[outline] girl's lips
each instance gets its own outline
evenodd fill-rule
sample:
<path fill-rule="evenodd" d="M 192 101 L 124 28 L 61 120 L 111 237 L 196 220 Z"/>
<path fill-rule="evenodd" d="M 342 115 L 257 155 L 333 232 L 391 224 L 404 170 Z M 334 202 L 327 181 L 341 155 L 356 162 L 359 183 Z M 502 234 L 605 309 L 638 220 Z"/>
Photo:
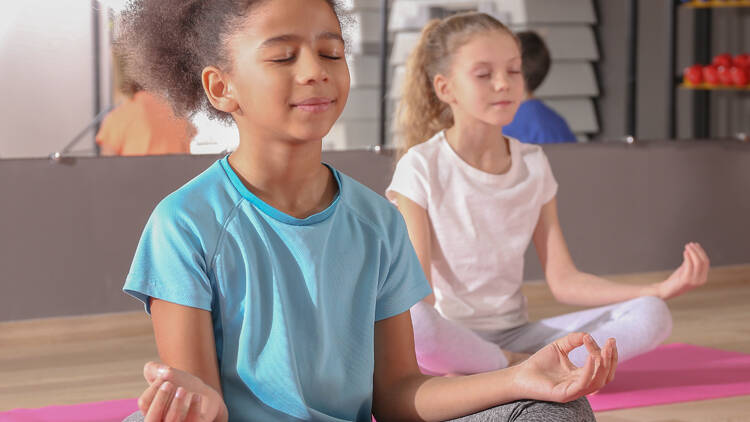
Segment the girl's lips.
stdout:
<path fill-rule="evenodd" d="M 293 107 L 298 109 L 302 111 L 317 113 L 325 111 L 329 109 L 335 101 L 331 99 L 325 98 L 311 98 L 299 103 L 293 105 Z"/>
<path fill-rule="evenodd" d="M 497 106 L 501 106 L 505 107 L 510 105 L 514 102 L 510 101 L 500 101 L 492 103 L 492 105 Z"/>

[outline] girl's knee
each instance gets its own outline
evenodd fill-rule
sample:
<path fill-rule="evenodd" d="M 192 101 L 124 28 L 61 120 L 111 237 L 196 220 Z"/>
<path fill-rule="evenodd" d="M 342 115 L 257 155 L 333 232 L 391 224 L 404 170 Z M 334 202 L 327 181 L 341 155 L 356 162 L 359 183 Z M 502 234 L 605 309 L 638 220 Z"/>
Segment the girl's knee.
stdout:
<path fill-rule="evenodd" d="M 659 343 L 667 338 L 671 334 L 673 322 L 671 313 L 665 301 L 657 297 L 651 296 L 645 296 L 633 300 L 638 313 L 647 321 L 647 326 L 653 327 L 654 340 Z"/>
<path fill-rule="evenodd" d="M 550 421 L 573 422 L 592 422 L 596 420 L 592 410 L 586 398 L 582 397 L 577 400 L 566 403 L 561 403 L 532 400 L 521 400 L 501 405 L 467 416 L 452 420 L 451 422 L 492 422 L 496 421 L 529 422 L 545 422 Z"/>
<path fill-rule="evenodd" d="M 639 299 L 642 303 L 642 307 L 644 308 L 644 313 L 649 316 L 651 320 L 659 322 L 664 326 L 668 326 L 671 331 L 672 321 L 672 316 L 667 304 L 660 298 L 652 296 L 646 296 Z"/>
<path fill-rule="evenodd" d="M 567 403 L 557 403 L 536 401 L 516 418 L 511 420 L 522 422 L 561 421 L 570 422 L 592 422 L 596 421 L 593 411 L 588 401 L 584 396 L 578 399 Z"/>

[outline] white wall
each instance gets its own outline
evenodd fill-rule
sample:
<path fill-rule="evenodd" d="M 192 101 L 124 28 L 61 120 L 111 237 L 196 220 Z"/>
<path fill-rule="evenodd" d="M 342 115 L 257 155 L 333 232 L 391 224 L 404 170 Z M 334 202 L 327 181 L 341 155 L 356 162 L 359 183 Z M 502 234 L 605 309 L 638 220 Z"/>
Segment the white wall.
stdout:
<path fill-rule="evenodd" d="M 82 129 L 93 118 L 92 21 L 91 2 L 84 0 L 25 0 L 4 3 L 0 19 L 0 81 L 2 88 L 0 92 L 0 158 L 41 157 L 60 149 Z M 79 143 L 80 148 L 89 148 L 94 140 L 92 136 Z"/>

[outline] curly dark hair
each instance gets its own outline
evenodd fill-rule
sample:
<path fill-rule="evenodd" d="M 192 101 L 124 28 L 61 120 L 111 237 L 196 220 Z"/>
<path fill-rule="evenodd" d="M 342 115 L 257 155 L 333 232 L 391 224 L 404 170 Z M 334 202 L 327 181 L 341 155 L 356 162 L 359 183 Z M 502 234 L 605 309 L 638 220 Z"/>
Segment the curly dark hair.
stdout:
<path fill-rule="evenodd" d="M 113 63 L 116 73 L 115 79 L 117 81 L 117 89 L 129 98 L 133 98 L 136 93 L 142 91 L 143 87 L 128 74 L 128 69 L 126 69 L 125 57 L 124 56 L 119 45 L 113 45 L 112 56 Z"/>
<path fill-rule="evenodd" d="M 169 100 L 178 116 L 188 117 L 201 110 L 207 111 L 209 116 L 226 122 L 231 120 L 231 115 L 213 108 L 206 97 L 202 86 L 201 73 L 206 66 L 215 66 L 227 71 L 231 71 L 231 59 L 227 56 L 226 41 L 240 26 L 253 8 L 268 0 L 131 0 L 121 17 L 121 34 L 116 42 L 118 48 L 126 58 L 127 73 L 145 89 L 160 94 Z M 332 9 L 341 23 L 342 17 L 337 0 L 325 0 Z"/>
<path fill-rule="evenodd" d="M 549 51 L 544 41 L 536 32 L 530 31 L 523 31 L 516 34 L 521 43 L 522 57 L 522 71 L 526 84 L 526 88 L 528 92 L 534 92 L 542 83 L 548 74 L 551 64 L 551 60 Z"/>

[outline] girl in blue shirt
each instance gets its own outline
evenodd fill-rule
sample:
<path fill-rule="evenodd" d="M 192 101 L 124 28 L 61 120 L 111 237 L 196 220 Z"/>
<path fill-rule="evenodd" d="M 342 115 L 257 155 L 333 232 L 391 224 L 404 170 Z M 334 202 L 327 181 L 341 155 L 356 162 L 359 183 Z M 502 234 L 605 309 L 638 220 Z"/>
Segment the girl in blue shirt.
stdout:
<path fill-rule="evenodd" d="M 493 414 L 495 418 L 540 417 L 545 420 L 594 420 L 583 395 L 597 390 L 614 377 L 617 355 L 613 340 L 600 349 L 589 335 L 577 333 L 558 340 L 518 366 L 485 374 L 454 378 L 430 377 L 418 372 L 409 308 L 431 293 L 399 212 L 384 199 L 321 161 L 321 141 L 345 107 L 350 84 L 341 27 L 333 0 L 219 1 L 135 0 L 124 16 L 122 47 L 128 50 L 132 69 L 147 88 L 168 96 L 180 116 L 206 109 L 216 118 L 236 121 L 241 141 L 237 150 L 164 199 L 155 209 L 144 230 L 124 290 L 142 301 L 152 318 L 161 363 L 147 363 L 143 373 L 149 385 L 137 402 L 145 420 L 238 421 L 369 421 L 373 413 L 379 420 L 446 420 L 472 414 L 467 421 Z M 591 354 L 583 368 L 573 366 L 566 353 L 584 343 Z"/>

